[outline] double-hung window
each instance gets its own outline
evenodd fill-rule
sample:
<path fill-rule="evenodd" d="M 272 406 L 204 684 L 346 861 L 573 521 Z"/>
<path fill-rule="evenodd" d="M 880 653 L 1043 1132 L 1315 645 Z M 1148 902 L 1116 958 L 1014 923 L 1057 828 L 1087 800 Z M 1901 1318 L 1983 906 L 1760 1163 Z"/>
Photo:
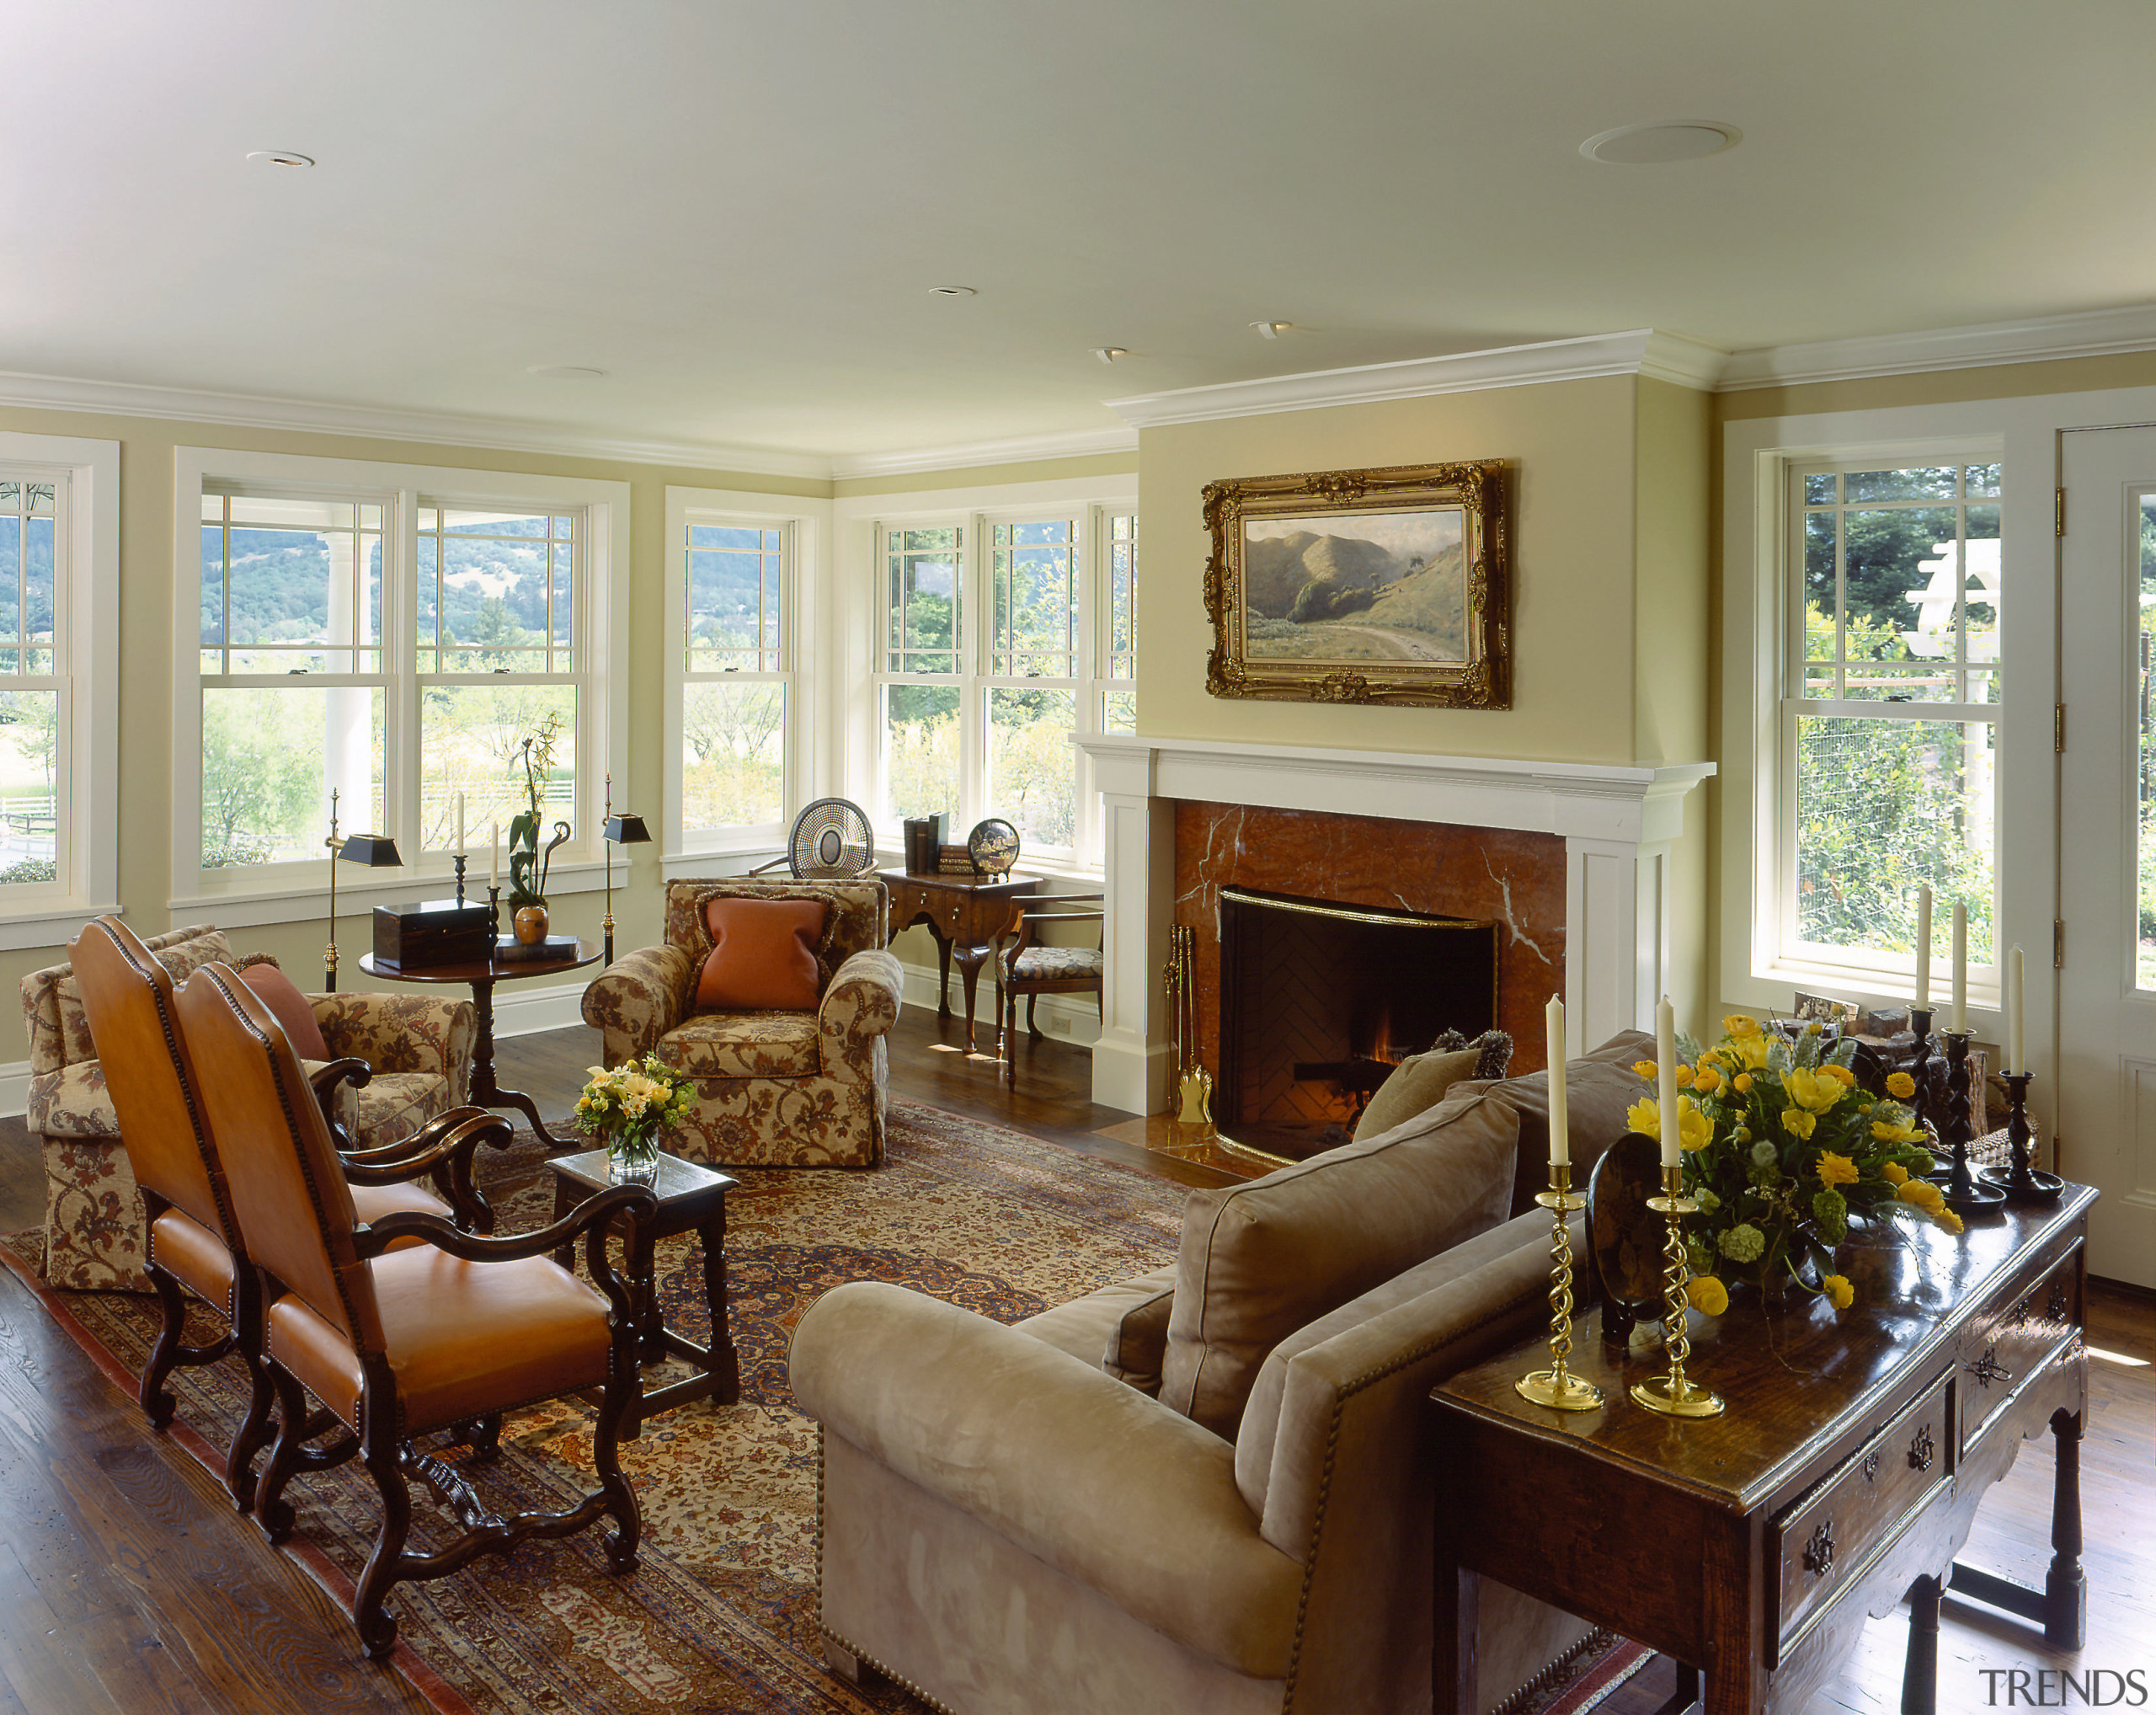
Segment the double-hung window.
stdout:
<path fill-rule="evenodd" d="M 333 794 L 339 831 L 392 834 L 410 872 L 443 872 L 456 848 L 459 807 L 473 885 L 484 884 L 490 830 L 526 808 L 526 738 L 552 733 L 552 762 L 538 782 L 545 843 L 559 821 L 572 831 L 552 863 L 551 886 L 574 890 L 581 865 L 598 858 L 599 777 L 621 757 L 620 594 L 609 572 L 627 549 L 625 484 L 182 447 L 177 455 L 180 509 L 192 521 L 174 568 L 181 676 L 175 684 L 174 893 L 179 896 L 275 896 L 308 888 L 325 860 Z"/>
<path fill-rule="evenodd" d="M 1906 972 L 1913 960 L 1917 889 L 1931 887 L 1940 953 L 1953 901 L 1967 907 L 1971 965 L 1992 965 L 1997 899 L 1997 763 L 2001 703 L 2000 466 L 1965 458 L 1871 462 L 1798 462 L 1790 467 L 1777 809 L 1780 958 L 1787 964 L 1887 976 Z"/>
<path fill-rule="evenodd" d="M 68 797 L 71 704 L 67 637 L 61 623 L 67 491 L 67 474 L 0 467 L 0 902 L 59 890 L 65 804 Z"/>
<path fill-rule="evenodd" d="M 879 529 L 883 613 L 877 690 L 880 815 L 887 821 L 943 812 L 956 839 L 979 818 L 1000 815 L 1018 828 L 1026 852 L 1053 861 L 1082 861 L 1098 842 L 1091 803 L 1081 793 L 1074 734 L 1129 729 L 1134 722 L 1136 517 L 1129 512 L 1086 505 L 888 524 Z"/>
<path fill-rule="evenodd" d="M 791 525 L 777 521 L 707 521 L 691 515 L 684 523 L 681 633 L 680 811 L 683 838 L 697 845 L 722 836 L 737 841 L 768 838 L 782 831 L 788 805 L 787 769 L 789 707 L 793 698 L 788 590 L 793 558 Z"/>

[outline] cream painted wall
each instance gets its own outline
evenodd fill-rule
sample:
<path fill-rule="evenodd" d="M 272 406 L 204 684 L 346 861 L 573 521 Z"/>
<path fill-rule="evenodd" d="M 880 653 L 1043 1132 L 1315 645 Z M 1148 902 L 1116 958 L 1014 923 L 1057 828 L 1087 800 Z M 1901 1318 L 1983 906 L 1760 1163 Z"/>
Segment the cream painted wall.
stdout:
<path fill-rule="evenodd" d="M 1710 516 L 1712 405 L 1710 395 L 1648 377 L 1637 382 L 1636 453 L 1637 500 L 1635 549 L 1635 760 L 1641 763 L 1696 761 L 1710 757 L 1710 687 L 1712 657 Z M 1672 847 L 1670 876 L 1669 991 L 1678 1016 L 1699 1026 L 1710 992 L 1708 878 L 1711 856 L 1708 801 L 1696 791 L 1684 804 L 1685 836 Z"/>
<path fill-rule="evenodd" d="M 661 658 L 664 609 L 664 490 L 669 483 L 791 495 L 829 496 L 830 482 L 604 460 L 99 414 L 0 408 L 0 429 L 121 441 L 120 612 L 99 619 L 120 626 L 120 902 L 130 923 L 148 934 L 169 926 L 170 863 L 173 448 L 185 445 L 616 480 L 631 484 L 630 650 L 628 779 L 616 781 L 616 803 L 656 809 L 660 795 Z M 325 927 L 321 918 L 232 930 L 237 948 L 273 953 L 305 988 L 318 986 Z M 617 947 L 646 945 L 659 931 L 658 864 L 647 856 L 628 870 L 616 864 Z M 377 986 L 355 969 L 371 934 L 365 912 L 340 912 L 339 937 L 344 987 Z M 564 929 L 597 939 L 604 896 L 596 892 L 562 895 L 557 920 Z M 64 932 L 48 948 L 0 953 L 0 978 L 12 989 L 27 972 L 64 959 Z M 0 1050 L 0 1064 L 19 1057 Z"/>
<path fill-rule="evenodd" d="M 1138 469 L 1138 455 L 1133 451 L 965 467 L 942 468 L 868 478 L 841 478 L 832 485 L 834 498 L 842 500 L 858 497 L 1039 483 L 1059 479 L 1124 477 Z"/>
<path fill-rule="evenodd" d="M 1142 431 L 1139 462 L 1144 560 L 1139 601 L 1138 725 L 1144 735 L 1321 746 L 1630 764 L 1634 759 L 1633 708 L 1636 381 L 1623 376 L 1167 426 Z M 1514 705 L 1510 711 L 1474 711 L 1213 699 L 1204 691 L 1205 660 L 1213 637 L 1201 596 L 1210 544 L 1199 498 L 1207 482 L 1257 475 L 1501 457 L 1513 464 Z"/>
<path fill-rule="evenodd" d="M 2137 351 L 2094 356 L 1856 378 L 1850 380 L 1748 389 L 1715 396 L 1715 426 L 1729 421 L 2094 392 L 2156 385 L 2156 351 Z"/>

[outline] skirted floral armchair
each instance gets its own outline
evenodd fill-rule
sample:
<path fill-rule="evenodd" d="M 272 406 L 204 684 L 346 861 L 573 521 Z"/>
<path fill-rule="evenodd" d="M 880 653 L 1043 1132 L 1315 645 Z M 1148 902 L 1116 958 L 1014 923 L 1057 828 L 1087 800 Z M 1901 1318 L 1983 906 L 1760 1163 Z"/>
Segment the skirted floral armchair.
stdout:
<path fill-rule="evenodd" d="M 651 1053 L 694 1077 L 696 1106 L 669 1137 L 669 1147 L 686 1157 L 722 1164 L 758 1166 L 873 1166 L 883 1156 L 887 1081 L 887 1033 L 897 1019 L 902 994 L 900 966 L 885 949 L 888 907 L 882 882 L 677 880 L 667 885 L 663 944 L 627 954 L 589 986 L 582 1004 L 584 1021 L 602 1031 L 607 1065 Z M 819 1002 L 814 1011 L 696 1012 L 693 1006 L 700 973 L 714 945 L 705 907 L 715 898 L 816 900 L 829 906 L 816 955 Z"/>
<path fill-rule="evenodd" d="M 72 968 L 64 964 L 29 973 L 21 982 L 30 1055 L 26 1128 L 40 1141 L 46 1180 L 45 1274 L 51 1285 L 72 1289 L 151 1290 L 143 1264 L 146 1218 Z M 350 1077 L 336 1085 L 328 1109 L 358 1149 L 398 1144 L 468 1098 L 477 1017 L 470 1000 L 361 992 L 307 996 L 334 1061 L 359 1061 L 370 1070 L 356 1085 Z M 149 939 L 144 943 L 179 982 L 208 962 L 239 964 L 224 933 L 199 924 Z M 303 1062 L 311 1075 L 328 1063 Z"/>

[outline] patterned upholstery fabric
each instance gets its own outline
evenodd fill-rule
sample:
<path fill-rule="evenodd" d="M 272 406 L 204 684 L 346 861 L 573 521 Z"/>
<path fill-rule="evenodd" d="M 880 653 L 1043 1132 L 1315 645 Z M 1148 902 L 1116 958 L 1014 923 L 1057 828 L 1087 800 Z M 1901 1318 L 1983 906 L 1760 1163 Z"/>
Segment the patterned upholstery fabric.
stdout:
<path fill-rule="evenodd" d="M 62 964 L 29 974 L 21 984 L 33 1066 L 25 1124 L 41 1141 L 46 1179 L 45 1278 L 55 1285 L 81 1290 L 151 1290 L 143 1264 L 147 1220 L 71 968 Z M 376 1073 L 365 1090 L 339 1087 L 335 1114 L 360 1147 L 381 1147 L 401 1141 L 468 1097 L 477 1015 L 470 1000 L 347 992 L 308 997 L 332 1054 L 366 1060 Z M 266 962 L 259 955 L 236 960 L 227 937 L 208 926 L 195 926 L 150 939 L 145 943 L 178 981 L 213 960 L 237 964 Z"/>
<path fill-rule="evenodd" d="M 882 1160 L 888 1066 L 886 1034 L 897 1018 L 901 993 L 901 968 L 884 948 L 887 904 L 882 883 L 677 881 L 667 886 L 664 944 L 621 958 L 585 990 L 582 1016 L 601 1032 L 607 1065 L 653 1053 L 694 1076 L 696 1106 L 669 1138 L 669 1147 L 688 1158 L 730 1165 L 870 1166 Z M 703 906 L 715 896 L 817 899 L 830 907 L 817 954 L 823 996 L 815 1012 L 694 1013 L 691 1006 L 696 975 L 712 947 Z"/>
<path fill-rule="evenodd" d="M 1045 980 L 1102 976 L 1104 970 L 1104 955 L 1100 948 L 1038 945 L 1027 948 L 1012 962 L 1012 975 L 1020 979 L 1033 978 Z"/>
<path fill-rule="evenodd" d="M 692 1017 L 660 1039 L 657 1052 L 666 1065 L 703 1077 L 744 1078 L 800 1077 L 817 1075 L 822 1070 L 815 1013 L 760 1011 L 740 1013 L 702 1013 Z"/>

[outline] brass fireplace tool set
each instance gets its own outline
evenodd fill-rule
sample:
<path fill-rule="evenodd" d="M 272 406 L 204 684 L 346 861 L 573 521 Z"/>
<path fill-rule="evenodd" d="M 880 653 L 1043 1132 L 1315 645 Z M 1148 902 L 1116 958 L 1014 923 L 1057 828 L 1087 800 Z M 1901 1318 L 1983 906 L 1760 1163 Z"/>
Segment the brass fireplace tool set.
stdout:
<path fill-rule="evenodd" d="M 1657 1062 L 1661 1074 L 1658 1127 L 1663 1134 L 1662 1195 L 1648 1199 L 1646 1207 L 1665 1215 L 1664 1274 L 1664 1344 L 1668 1370 L 1636 1383 L 1629 1391 L 1633 1402 L 1647 1409 L 1680 1418 L 1720 1416 L 1725 1400 L 1689 1378 L 1685 1368 L 1689 1354 L 1687 1321 L 1689 1266 L 1682 1218 L 1697 1210 L 1697 1202 L 1684 1194 L 1683 1172 L 1674 1140 L 1681 1098 L 1673 1079 L 1676 1055 L 1672 1007 L 1666 996 L 1657 1008 Z M 1514 1383 L 1516 1392 L 1531 1402 L 1561 1411 L 1588 1411 L 1605 1404 L 1604 1390 L 1569 1371 L 1574 1300 L 1569 1215 L 1588 1206 L 1571 1189 L 1567 1101 L 1565 1086 L 1566 1041 L 1563 1002 L 1553 995 L 1547 1010 L 1550 1156 L 1549 1189 L 1537 1195 L 1536 1202 L 1552 1211 L 1550 1368 L 1530 1372 Z"/>
<path fill-rule="evenodd" d="M 1179 1123 L 1211 1125 L 1214 1079 L 1197 1059 L 1196 998 L 1194 990 L 1194 929 L 1186 924 L 1170 925 L 1170 956 L 1165 969 L 1167 997 L 1173 1029 L 1176 1055 L 1175 1086 Z"/>

